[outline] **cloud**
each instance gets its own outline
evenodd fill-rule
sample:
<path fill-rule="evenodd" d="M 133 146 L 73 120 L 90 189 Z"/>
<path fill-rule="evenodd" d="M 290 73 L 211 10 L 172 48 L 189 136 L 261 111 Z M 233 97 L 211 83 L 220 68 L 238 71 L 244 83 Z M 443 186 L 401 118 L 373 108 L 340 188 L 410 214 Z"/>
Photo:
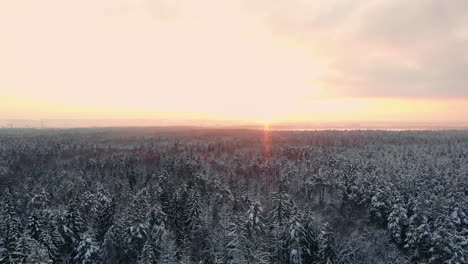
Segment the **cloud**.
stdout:
<path fill-rule="evenodd" d="M 467 1 L 337 0 L 92 0 L 73 1 L 47 0 L 41 1 L 0 1 L 0 34 L 2 38 L 0 53 L 0 97 L 6 93 L 40 102 L 31 106 L 40 110 L 44 104 L 69 106 L 74 109 L 126 109 L 143 113 L 150 112 L 176 112 L 209 113 L 229 117 L 252 119 L 270 119 L 275 116 L 305 113 L 319 114 L 326 118 L 333 118 L 324 113 L 338 109 L 351 118 L 370 112 L 373 118 L 384 111 L 374 111 L 383 102 L 395 100 L 412 101 L 416 98 L 428 98 L 432 101 L 459 98 L 468 100 L 468 73 L 468 22 Z M 448 106 L 451 112 L 467 114 L 448 104 L 443 104 L 438 109 Z M 15 112 L 25 115 L 21 109 L 25 104 L 17 104 Z M 391 107 L 392 103 L 386 103 L 383 108 Z M 334 113 L 337 120 L 342 113 Z M 355 107 L 363 110 L 357 114 Z M 403 115 L 400 109 L 395 115 Z M 375 99 L 377 103 L 366 103 Z"/>
<path fill-rule="evenodd" d="M 329 69 L 317 80 L 329 93 L 358 97 L 468 97 L 468 75 L 466 71 L 468 64 L 468 1 L 460 0 L 449 1 L 423 0 L 406 1 L 402 0 L 354 1 L 342 0 L 320 1 L 292 0 L 277 0 L 256 6 L 256 10 L 262 10 L 266 20 L 277 33 L 307 43 L 314 50 L 316 55 L 329 60 Z"/>

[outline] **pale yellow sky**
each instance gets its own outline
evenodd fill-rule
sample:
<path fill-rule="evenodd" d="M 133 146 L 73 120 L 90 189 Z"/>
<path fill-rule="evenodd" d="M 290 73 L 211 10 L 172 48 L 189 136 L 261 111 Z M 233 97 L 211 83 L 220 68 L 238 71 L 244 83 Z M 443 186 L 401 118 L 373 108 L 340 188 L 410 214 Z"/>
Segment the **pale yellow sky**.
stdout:
<path fill-rule="evenodd" d="M 468 121 L 468 78 L 465 72 L 468 62 L 467 5 L 462 1 L 455 0 L 449 4 L 437 4 L 433 1 L 415 0 L 418 4 L 400 0 L 353 1 L 341 0 L 321 1 L 287 0 L 195 0 L 0 0 L 0 118 L 172 118 L 262 121 L 328 121 L 347 120 Z M 404 28 L 392 19 L 396 14 L 406 23 Z"/>

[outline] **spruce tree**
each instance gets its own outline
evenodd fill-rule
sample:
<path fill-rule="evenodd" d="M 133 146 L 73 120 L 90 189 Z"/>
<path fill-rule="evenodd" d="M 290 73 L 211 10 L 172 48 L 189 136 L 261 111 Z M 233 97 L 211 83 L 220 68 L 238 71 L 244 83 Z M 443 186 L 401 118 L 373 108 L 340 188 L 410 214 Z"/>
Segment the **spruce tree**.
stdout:
<path fill-rule="evenodd" d="M 82 217 L 78 207 L 78 203 L 76 200 L 72 200 L 70 203 L 68 208 L 62 220 L 61 235 L 64 239 L 64 243 L 62 249 L 66 256 L 66 258 L 73 258 L 74 254 L 75 254 L 74 250 L 76 249 L 80 242 L 82 233 L 83 233 L 85 228 L 85 224 Z"/>
<path fill-rule="evenodd" d="M 429 258 L 431 254 L 432 240 L 433 240 L 430 226 L 425 208 L 425 202 L 422 200 L 418 200 L 415 204 L 412 210 L 412 214 L 409 220 L 408 225 L 407 231 L 405 235 L 405 243 L 404 248 L 408 249 L 412 255 L 412 259 L 415 261 L 421 261 Z"/>
<path fill-rule="evenodd" d="M 89 232 L 84 233 L 81 238 L 75 250 L 75 255 L 74 253 L 73 261 L 76 263 L 84 264 L 88 264 L 95 263 L 98 258 L 99 247 L 98 246 L 92 234 L 92 232 L 88 231 Z"/>
<path fill-rule="evenodd" d="M 97 241 L 102 242 L 105 236 L 105 235 L 111 226 L 112 226 L 116 209 L 116 204 L 114 200 L 110 200 L 107 202 L 105 202 L 100 205 L 100 210 L 98 210 L 97 214 L 97 218 L 95 222 L 96 230 L 96 237 Z"/>
<path fill-rule="evenodd" d="M 318 245 L 318 251 L 317 253 L 321 264 L 322 263 L 326 264 L 330 263 L 333 263 L 334 260 L 336 255 L 335 252 L 335 247 L 334 234 L 328 222 L 326 222 L 322 227 L 318 239 L 319 244 Z"/>
<path fill-rule="evenodd" d="M 393 239 L 398 245 L 402 245 L 405 240 L 405 233 L 407 228 L 408 222 L 407 210 L 404 207 L 400 199 L 398 199 L 394 204 L 391 212 L 388 217 L 388 222 L 387 227 Z"/>
<path fill-rule="evenodd" d="M 318 229 L 317 224 L 311 213 L 307 211 L 306 213 L 302 215 L 301 220 L 303 235 L 303 239 L 302 237 L 301 243 L 303 250 L 303 255 L 302 259 L 305 264 L 310 264 L 315 262 L 318 257 L 318 247 L 319 243 L 318 238 L 320 233 Z"/>
<path fill-rule="evenodd" d="M 13 205 L 12 199 L 6 199 L 5 203 L 3 203 L 2 208 L 3 209 L 0 213 L 0 229 L 2 232 L 0 235 L 0 263 L 13 264 L 20 263 L 24 257 L 22 252 L 19 238 L 21 236 L 19 220 L 16 214 L 15 209 Z"/>
<path fill-rule="evenodd" d="M 290 198 L 286 193 L 282 192 L 278 192 L 273 194 L 273 206 L 269 213 L 269 220 L 271 227 L 272 238 L 273 240 L 271 244 L 272 248 L 273 256 L 273 260 L 276 262 L 281 263 L 285 262 L 288 258 L 288 240 L 289 236 L 288 231 L 288 227 L 291 216 L 293 210 Z"/>
<path fill-rule="evenodd" d="M 153 225 L 151 230 L 148 235 L 148 237 L 144 245 L 141 253 L 139 257 L 138 263 L 145 264 L 150 264 L 157 263 L 157 260 L 161 255 L 167 245 L 167 241 L 166 240 L 168 235 L 166 230 L 162 221 L 159 226 L 158 224 Z"/>
<path fill-rule="evenodd" d="M 38 241 L 42 241 L 43 233 L 46 227 L 45 226 L 45 220 L 43 215 L 41 211 L 39 210 L 34 210 L 32 214 L 28 217 L 27 228 L 29 235 L 34 239 Z"/>
<path fill-rule="evenodd" d="M 263 212 L 260 202 L 254 202 L 250 207 L 247 213 L 247 218 L 244 222 L 243 227 L 243 235 L 241 239 L 241 249 L 244 259 L 249 263 L 268 263 L 270 258 L 270 254 L 268 253 L 266 245 L 264 240 L 265 236 L 265 225 L 263 221 L 262 210 Z"/>
<path fill-rule="evenodd" d="M 303 248 L 301 242 L 304 238 L 304 228 L 298 219 L 296 214 L 293 214 L 290 218 L 286 229 L 285 230 L 285 234 L 284 236 L 286 244 L 285 247 L 287 255 L 289 259 L 289 263 L 296 264 L 302 264 L 302 256 Z"/>

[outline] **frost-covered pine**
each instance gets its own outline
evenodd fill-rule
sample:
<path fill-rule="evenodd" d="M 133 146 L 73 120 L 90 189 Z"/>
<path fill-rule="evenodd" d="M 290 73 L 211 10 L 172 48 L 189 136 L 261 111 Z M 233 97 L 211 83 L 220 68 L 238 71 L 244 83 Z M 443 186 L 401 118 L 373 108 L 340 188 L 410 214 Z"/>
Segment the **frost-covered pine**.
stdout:
<path fill-rule="evenodd" d="M 95 215 L 98 210 L 98 202 L 96 198 L 96 196 L 92 191 L 88 190 L 84 190 L 79 196 L 79 209 L 82 213 L 84 218 L 95 218 Z"/>
<path fill-rule="evenodd" d="M 16 251 L 18 254 L 18 256 L 21 260 L 21 262 L 24 262 L 27 257 L 30 253 L 32 243 L 36 241 L 32 239 L 27 232 L 22 232 L 20 235 L 20 237 L 18 239 Z"/>
<path fill-rule="evenodd" d="M 78 244 L 77 248 L 75 250 L 75 254 L 74 258 L 73 258 L 76 263 L 85 264 L 95 263 L 98 257 L 99 248 L 95 240 L 91 234 L 92 233 L 88 232 L 83 234 L 81 240 Z"/>
<path fill-rule="evenodd" d="M 317 259 L 318 246 L 319 242 L 318 243 L 319 231 L 316 222 L 311 213 L 307 211 L 301 218 L 302 232 L 303 236 L 301 240 L 301 246 L 303 249 L 303 257 L 304 263 L 311 263 Z"/>
<path fill-rule="evenodd" d="M 191 224 L 189 218 L 189 204 L 190 196 L 185 183 L 179 188 L 178 188 L 174 196 L 174 199 L 167 204 L 168 208 L 169 215 L 171 220 L 172 228 L 176 237 L 177 245 L 181 248 L 185 246 L 185 243 L 189 235 L 189 225 Z"/>
<path fill-rule="evenodd" d="M 289 262 L 293 264 L 302 264 L 302 255 L 303 249 L 301 244 L 301 240 L 303 240 L 304 234 L 304 229 L 303 227 L 295 215 L 290 218 L 286 231 L 287 235 L 286 239 L 287 245 L 286 249 L 287 249 L 289 256 Z"/>
<path fill-rule="evenodd" d="M 147 220 L 147 215 L 149 208 L 149 194 L 146 189 L 143 189 L 134 197 L 132 205 L 127 212 L 125 220 L 123 224 L 125 231 L 125 236 L 124 240 L 125 244 L 125 251 L 130 259 L 137 259 L 143 247 L 148 235 L 149 230 L 149 226 Z"/>
<path fill-rule="evenodd" d="M 404 248 L 408 249 L 412 254 L 412 258 L 415 260 L 423 260 L 428 258 L 432 253 L 430 252 L 432 245 L 432 232 L 428 220 L 427 213 L 425 209 L 424 203 L 421 199 L 415 203 L 415 204 L 412 210 L 413 213 L 410 217 L 406 234 Z"/>
<path fill-rule="evenodd" d="M 157 263 L 157 260 L 161 255 L 163 251 L 167 245 L 167 232 L 164 226 L 164 222 L 161 222 L 160 225 L 155 224 L 149 233 L 141 253 L 139 257 L 138 263 L 144 264 L 148 264 Z"/>
<path fill-rule="evenodd" d="M 50 259 L 48 251 L 46 247 L 34 239 L 32 239 L 26 231 L 22 232 L 18 238 L 16 248 L 16 260 L 10 259 L 11 262 L 6 261 L 0 263 L 14 263 L 35 264 L 49 264 L 53 261 Z"/>
<path fill-rule="evenodd" d="M 467 245 L 465 244 L 466 238 L 459 235 L 453 223 L 450 218 L 439 217 L 434 224 L 435 228 L 432 234 L 432 246 L 430 252 L 429 263 L 466 263 L 467 258 L 466 254 L 468 249 Z"/>
<path fill-rule="evenodd" d="M 254 204 L 250 206 L 249 210 L 247 212 L 247 218 L 244 225 L 245 230 L 248 238 L 254 238 L 258 236 L 260 236 L 264 229 L 264 225 L 262 216 L 261 214 L 263 210 L 260 203 L 259 202 L 255 202 Z"/>
<path fill-rule="evenodd" d="M 158 258 L 158 262 L 156 263 L 172 264 L 176 264 L 180 263 L 177 259 L 177 248 L 175 238 L 173 234 L 169 233 L 166 234 L 166 235 L 164 247 L 162 249 Z"/>
<path fill-rule="evenodd" d="M 247 213 L 247 219 L 244 223 L 243 228 L 243 234 L 241 238 L 241 244 L 242 254 L 247 263 L 269 263 L 270 254 L 267 252 L 265 243 L 264 238 L 264 227 L 263 218 L 261 214 L 263 210 L 259 202 L 255 202 L 250 207 Z"/>
<path fill-rule="evenodd" d="M 336 254 L 335 253 L 335 247 L 334 234 L 329 224 L 329 223 L 326 222 L 322 227 L 318 240 L 319 244 L 318 245 L 318 256 L 320 260 L 320 263 L 333 263 Z"/>
<path fill-rule="evenodd" d="M 20 263 L 23 259 L 23 255 L 20 248 L 20 241 L 19 239 L 21 235 L 20 230 L 19 220 L 14 209 L 11 199 L 7 199 L 5 203 L 1 204 L 2 206 L 0 214 L 0 231 L 2 232 L 0 235 L 0 263 L 9 264 L 13 264 Z"/>
<path fill-rule="evenodd" d="M 43 188 L 39 193 L 33 195 L 33 196 L 29 202 L 29 207 L 35 209 L 43 209 L 50 204 L 49 195 Z"/>
<path fill-rule="evenodd" d="M 228 225 L 228 232 L 227 237 L 226 252 L 224 255 L 224 259 L 226 263 L 233 264 L 238 264 L 242 263 L 242 241 L 242 234 L 243 230 L 242 230 L 241 226 L 234 222 L 229 222 Z"/>
<path fill-rule="evenodd" d="M 29 235 L 34 239 L 38 241 L 42 241 L 42 233 L 44 232 L 45 228 L 45 220 L 43 214 L 38 210 L 34 210 L 32 214 L 28 217 L 27 228 Z"/>
<path fill-rule="evenodd" d="M 159 252 L 156 249 L 152 244 L 151 241 L 147 240 L 143 248 L 138 260 L 138 264 L 155 264 L 159 263 L 157 261 Z"/>
<path fill-rule="evenodd" d="M 197 229 L 201 224 L 202 223 L 201 218 L 201 214 L 200 197 L 197 191 L 195 190 L 191 190 L 187 201 L 187 219 L 186 217 L 188 231 L 191 232 Z"/>
<path fill-rule="evenodd" d="M 99 207 L 100 208 L 97 212 L 97 217 L 95 221 L 96 231 L 96 235 L 97 241 L 98 241 L 102 242 L 106 233 L 112 225 L 114 220 L 114 217 L 116 209 L 115 207 L 116 205 L 114 200 L 107 199 L 101 201 Z"/>
<path fill-rule="evenodd" d="M 450 263 L 467 263 L 468 261 L 468 229 L 465 229 L 459 232 L 454 232 L 452 241 L 451 246 L 453 254 L 450 256 L 447 262 Z"/>
<path fill-rule="evenodd" d="M 379 188 L 376 193 L 372 196 L 370 205 L 369 206 L 369 212 L 371 221 L 372 221 L 380 225 L 386 225 L 387 216 L 389 211 L 389 207 L 387 203 L 385 194 L 383 190 Z"/>
<path fill-rule="evenodd" d="M 50 264 L 54 263 L 50 256 L 49 251 L 46 247 L 35 240 L 31 239 L 30 241 L 29 239 L 29 250 L 28 254 L 25 259 L 24 263 L 27 264 Z"/>
<path fill-rule="evenodd" d="M 126 252 L 127 247 L 125 239 L 126 235 L 126 231 L 124 226 L 120 219 L 116 219 L 114 223 L 109 229 L 104 238 L 101 248 L 100 260 L 105 264 L 113 264 L 113 261 L 127 261 Z"/>
<path fill-rule="evenodd" d="M 54 229 L 52 230 L 48 230 L 44 235 L 42 239 L 43 244 L 47 250 L 48 254 L 53 262 L 55 263 L 59 263 L 62 255 L 62 250 L 61 250 L 64 244 L 64 240 L 60 233 L 54 228 L 56 227 L 50 227 Z"/>
<path fill-rule="evenodd" d="M 231 222 L 228 219 L 226 214 L 224 210 L 219 212 L 220 213 L 219 218 L 215 227 L 210 230 L 208 238 L 210 242 L 209 248 L 206 251 L 209 257 L 207 257 L 215 263 L 227 263 L 230 255 L 230 251 L 229 244 L 233 241 L 235 237 L 230 237 L 230 231 L 231 233 L 230 226 Z"/>
<path fill-rule="evenodd" d="M 391 235 L 394 240 L 398 245 L 403 245 L 405 238 L 405 233 L 407 228 L 408 222 L 407 210 L 404 207 L 400 199 L 397 199 L 394 204 L 391 212 L 388 217 L 388 222 L 387 227 Z"/>
<path fill-rule="evenodd" d="M 85 224 L 80 211 L 79 210 L 79 205 L 78 201 L 74 199 L 75 200 L 70 201 L 67 209 L 57 214 L 56 218 L 58 229 L 60 235 L 63 239 L 63 243 L 59 249 L 61 253 L 61 259 L 68 259 L 73 258 L 75 253 L 74 251 L 78 245 L 80 241 L 82 233 L 85 231 Z"/>
<path fill-rule="evenodd" d="M 273 206 L 268 215 L 269 221 L 271 226 L 270 231 L 271 229 L 272 241 L 271 246 L 275 261 L 281 262 L 285 262 L 288 257 L 288 243 L 289 233 L 288 226 L 293 209 L 289 195 L 283 192 L 278 192 L 273 194 Z"/>
<path fill-rule="evenodd" d="M 126 233 L 125 242 L 127 246 L 127 250 L 128 254 L 136 255 L 140 252 L 143 247 L 147 237 L 148 231 L 148 227 L 146 223 L 136 223 L 126 228 Z"/>
<path fill-rule="evenodd" d="M 273 198 L 272 200 L 273 206 L 269 213 L 269 218 L 270 222 L 277 226 L 280 226 L 287 222 L 292 213 L 293 209 L 291 205 L 291 201 L 289 195 L 283 192 L 278 192 L 273 194 Z"/>
<path fill-rule="evenodd" d="M 94 217 L 93 219 L 93 223 L 96 234 L 96 240 L 101 243 L 103 240 L 106 233 L 113 224 L 114 217 L 116 210 L 116 204 L 115 200 L 103 186 L 99 186 L 95 199 L 93 207 L 95 211 L 93 213 Z"/>
<path fill-rule="evenodd" d="M 64 223 L 62 229 L 63 235 L 67 243 L 77 243 L 79 240 L 81 235 L 85 229 L 85 224 L 80 211 L 79 212 L 78 203 L 75 199 L 70 204 L 65 214 L 64 219 Z"/>

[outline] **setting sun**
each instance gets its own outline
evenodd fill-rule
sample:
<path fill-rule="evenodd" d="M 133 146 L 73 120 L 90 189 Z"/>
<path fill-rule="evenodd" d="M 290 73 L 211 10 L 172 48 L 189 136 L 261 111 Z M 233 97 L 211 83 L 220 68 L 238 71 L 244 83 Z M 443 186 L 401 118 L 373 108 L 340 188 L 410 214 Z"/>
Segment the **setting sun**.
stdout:
<path fill-rule="evenodd" d="M 37 263 L 215 264 L 420 263 L 468 263 L 468 0 L 0 0 L 0 264 Z"/>

